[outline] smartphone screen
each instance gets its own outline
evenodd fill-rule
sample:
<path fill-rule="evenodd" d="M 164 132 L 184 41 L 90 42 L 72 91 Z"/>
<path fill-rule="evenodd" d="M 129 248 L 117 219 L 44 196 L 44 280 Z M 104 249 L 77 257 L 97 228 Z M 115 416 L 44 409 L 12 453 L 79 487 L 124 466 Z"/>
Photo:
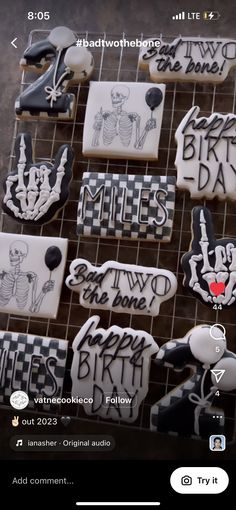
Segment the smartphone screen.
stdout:
<path fill-rule="evenodd" d="M 8 2 L 0 0 L 0 30 L 2 81 L 0 130 L 1 140 L 0 284 L 0 457 L 3 465 L 2 484 L 10 506 L 16 503 L 30 509 L 40 497 L 59 506 L 63 500 L 68 508 L 156 507 L 169 508 L 172 503 L 186 508 L 194 502 L 222 507 L 233 494 L 235 475 L 236 346 L 235 342 L 236 270 L 236 162 L 235 68 L 236 63 L 235 15 L 232 2 L 178 2 L 155 0 L 127 2 L 73 0 Z"/>

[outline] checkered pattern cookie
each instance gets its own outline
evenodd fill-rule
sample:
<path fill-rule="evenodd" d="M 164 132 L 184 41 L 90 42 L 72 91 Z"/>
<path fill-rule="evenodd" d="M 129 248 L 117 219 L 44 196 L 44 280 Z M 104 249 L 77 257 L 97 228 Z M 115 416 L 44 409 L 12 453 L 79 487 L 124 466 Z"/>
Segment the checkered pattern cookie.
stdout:
<path fill-rule="evenodd" d="M 172 232 L 175 202 L 175 177 L 169 176 L 131 175 L 85 172 L 83 178 L 78 206 L 77 229 L 78 235 L 116 238 L 124 238 L 132 240 L 155 241 L 170 242 Z"/>
<path fill-rule="evenodd" d="M 62 393 L 65 370 L 68 343 L 64 340 L 53 339 L 45 337 L 41 337 L 28 334 L 0 331 L 0 402 L 8 404 L 10 395 L 17 390 L 25 391 L 28 395 L 29 399 L 29 407 L 34 408 L 35 406 L 34 397 L 48 397 L 55 398 L 60 397 Z M 49 410 L 54 406 L 49 403 L 44 403 L 43 408 Z"/>

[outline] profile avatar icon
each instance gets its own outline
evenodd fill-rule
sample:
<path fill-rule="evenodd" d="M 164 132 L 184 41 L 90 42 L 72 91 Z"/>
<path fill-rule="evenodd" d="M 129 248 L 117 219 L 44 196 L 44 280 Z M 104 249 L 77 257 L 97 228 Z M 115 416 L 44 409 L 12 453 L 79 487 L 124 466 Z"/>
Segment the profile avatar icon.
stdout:
<path fill-rule="evenodd" d="M 209 447 L 211 451 L 224 451 L 226 447 L 226 439 L 224 435 L 220 435 L 216 436 L 217 435 L 211 435 L 209 439 Z"/>

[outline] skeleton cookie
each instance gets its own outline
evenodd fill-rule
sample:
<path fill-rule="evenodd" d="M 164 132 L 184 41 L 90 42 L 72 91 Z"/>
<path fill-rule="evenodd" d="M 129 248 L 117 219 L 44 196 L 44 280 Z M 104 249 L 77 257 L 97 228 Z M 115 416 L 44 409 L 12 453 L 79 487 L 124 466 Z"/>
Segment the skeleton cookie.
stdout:
<path fill-rule="evenodd" d="M 0 251 L 1 255 L 0 270 L 0 312 L 10 313 L 51 318 L 56 318 L 60 295 L 67 251 L 67 239 L 48 237 L 42 237 L 0 233 Z"/>
<path fill-rule="evenodd" d="M 145 83 L 90 82 L 90 87 L 85 118 L 83 138 L 83 154 L 87 156 L 92 156 L 96 155 L 100 157 L 140 159 L 157 159 L 158 155 L 158 149 L 162 119 L 165 93 L 165 85 L 156 85 Z"/>
<path fill-rule="evenodd" d="M 19 222 L 35 225 L 41 225 L 47 223 L 57 216 L 58 212 L 64 205 L 68 198 L 69 186 L 72 176 L 73 151 L 69 145 L 65 145 L 61 146 L 56 156 L 54 166 L 51 162 L 33 163 L 32 150 L 32 143 L 30 134 L 19 134 L 16 139 L 15 148 L 15 153 L 16 157 L 15 168 L 7 177 L 4 182 L 4 187 L 5 195 L 3 199 L 3 210 Z"/>
<path fill-rule="evenodd" d="M 73 119 L 75 114 L 76 104 L 76 98 L 74 94 L 67 93 L 67 90 L 70 86 L 87 80 L 93 71 L 94 63 L 91 53 L 84 47 L 77 47 L 75 34 L 69 29 L 62 26 L 52 30 L 47 38 L 38 42 L 32 44 L 25 50 L 24 55 L 20 62 L 21 67 L 25 70 L 33 70 L 44 74 L 24 90 L 16 100 L 15 107 L 17 116 L 25 119 L 35 117 L 53 118 L 67 120 Z"/>
<path fill-rule="evenodd" d="M 183 284 L 190 289 L 194 296 L 199 298 L 203 303 L 212 307 L 216 304 L 226 307 L 236 304 L 236 239 L 226 238 L 216 240 L 214 237 L 210 211 L 205 207 L 198 206 L 194 208 L 192 212 L 192 220 L 193 238 L 190 251 L 182 256 L 181 264 L 184 272 L 184 279 Z"/>

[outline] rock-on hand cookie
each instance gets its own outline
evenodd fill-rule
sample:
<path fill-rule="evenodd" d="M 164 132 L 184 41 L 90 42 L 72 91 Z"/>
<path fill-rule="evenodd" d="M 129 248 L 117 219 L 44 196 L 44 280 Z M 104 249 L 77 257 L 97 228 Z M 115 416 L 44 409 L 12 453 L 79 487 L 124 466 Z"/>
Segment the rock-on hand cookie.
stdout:
<path fill-rule="evenodd" d="M 41 225 L 47 223 L 56 217 L 68 199 L 69 189 L 69 185 L 72 178 L 73 150 L 69 145 L 64 145 L 60 147 L 55 158 L 55 163 L 46 162 L 34 164 L 32 152 L 32 142 L 30 134 L 22 133 L 17 136 L 15 144 L 15 169 L 4 179 L 4 188 L 5 194 L 3 200 L 3 207 L 4 211 L 18 221 L 22 223 L 34 225 Z"/>

